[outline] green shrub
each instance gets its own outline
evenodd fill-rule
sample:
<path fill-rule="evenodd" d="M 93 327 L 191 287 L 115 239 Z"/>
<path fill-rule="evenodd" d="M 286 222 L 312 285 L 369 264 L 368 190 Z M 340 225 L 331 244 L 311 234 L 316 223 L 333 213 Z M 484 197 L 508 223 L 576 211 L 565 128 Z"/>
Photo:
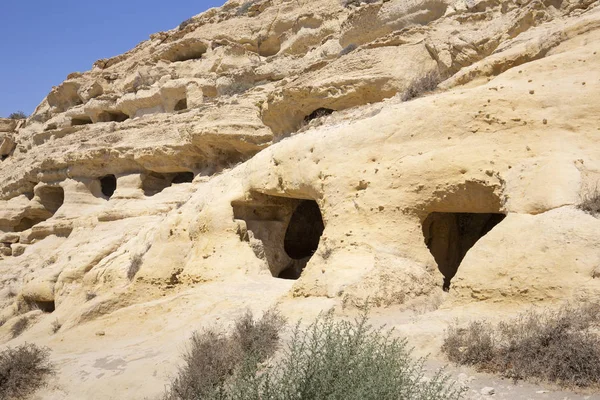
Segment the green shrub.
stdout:
<path fill-rule="evenodd" d="M 45 385 L 47 378 L 55 373 L 54 367 L 49 360 L 49 350 L 44 348 L 40 348 L 33 344 L 25 344 L 15 348 L 10 348 L 0 352 L 0 399 L 21 399 L 27 397 L 38 389 Z"/>
<path fill-rule="evenodd" d="M 8 118 L 11 119 L 26 119 L 27 117 L 27 115 L 22 111 L 18 111 L 10 114 Z"/>
<path fill-rule="evenodd" d="M 304 329 L 297 325 L 287 346 L 278 359 L 266 367 L 254 362 L 247 362 L 229 383 L 226 389 L 228 399 L 270 399 L 274 400 L 309 399 L 370 400 L 403 399 L 417 400 L 458 399 L 462 397 L 463 390 L 455 388 L 446 375 L 439 372 L 429 379 L 424 378 L 423 360 L 412 360 L 405 340 L 391 338 L 391 333 L 376 329 L 367 324 L 366 314 L 353 322 L 335 321 L 330 313 L 317 319 L 312 325 Z"/>
<path fill-rule="evenodd" d="M 600 387 L 600 304 L 590 303 L 577 306 L 566 305 L 555 311 L 529 311 L 520 315 L 516 319 L 494 325 L 485 321 L 473 322 L 465 328 L 461 328 L 454 324 L 448 329 L 442 349 L 451 361 L 465 365 L 471 365 L 483 371 L 500 374 L 505 377 L 517 380 L 533 378 L 557 383 L 563 386 Z"/>
<path fill-rule="evenodd" d="M 184 357 L 185 363 L 164 399 L 279 400 L 329 399 L 334 400 L 385 400 L 389 399 L 418 400 L 446 400 L 461 399 L 464 390 L 456 388 L 441 371 L 428 379 L 424 376 L 423 360 L 412 360 L 405 340 L 393 339 L 390 332 L 372 328 L 367 322 L 366 314 L 353 322 L 335 321 L 330 313 L 319 318 L 307 328 L 296 326 L 285 349 L 272 357 L 277 347 L 282 321 L 278 315 L 267 313 L 260 321 L 254 321 L 250 313 L 237 320 L 234 333 L 228 336 L 209 331 L 194 334 L 191 345 Z"/>

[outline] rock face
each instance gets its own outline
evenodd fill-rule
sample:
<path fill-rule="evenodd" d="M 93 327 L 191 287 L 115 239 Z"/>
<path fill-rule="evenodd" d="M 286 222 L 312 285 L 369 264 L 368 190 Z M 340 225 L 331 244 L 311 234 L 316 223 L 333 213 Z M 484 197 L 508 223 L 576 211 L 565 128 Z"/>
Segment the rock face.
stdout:
<path fill-rule="evenodd" d="M 577 208 L 581 197 L 595 188 L 600 178 L 600 9 L 593 0 L 402 0 L 374 1 L 302 0 L 256 0 L 245 3 L 233 1 L 194 17 L 171 31 L 158 33 L 125 54 L 96 62 L 90 72 L 70 74 L 65 82 L 54 88 L 25 122 L 0 120 L 0 316 L 0 339 L 11 341 L 10 328 L 21 315 L 30 315 L 36 323 L 15 341 L 36 338 L 63 355 L 63 371 L 51 398 L 131 398 L 159 393 L 172 370 L 179 340 L 218 315 L 228 321 L 244 306 L 261 311 L 277 303 L 293 316 L 335 306 L 403 306 L 440 297 L 443 288 L 450 290 L 441 307 L 449 310 L 476 302 L 511 304 L 600 298 L 600 220 Z M 47 332 L 53 320 L 60 320 L 61 330 L 49 339 Z M 79 372 L 90 374 L 103 370 L 99 378 L 72 377 Z M 149 373 L 160 377 L 154 386 L 146 384 Z M 89 353 L 75 357 L 73 347 Z M 95 330 L 106 332 L 99 340 Z"/>

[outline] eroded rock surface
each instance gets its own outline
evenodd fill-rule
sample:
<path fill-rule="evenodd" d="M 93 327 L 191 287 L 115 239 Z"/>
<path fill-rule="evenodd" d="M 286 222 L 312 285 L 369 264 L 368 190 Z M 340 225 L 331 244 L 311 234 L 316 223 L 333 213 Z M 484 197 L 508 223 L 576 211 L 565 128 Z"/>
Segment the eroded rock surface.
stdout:
<path fill-rule="evenodd" d="M 0 339 L 10 343 L 33 340 L 50 345 L 61 361 L 61 375 L 47 398 L 141 398 L 158 394 L 175 367 L 178 347 L 191 331 L 220 319 L 227 324 L 247 306 L 258 312 L 277 304 L 289 317 L 311 316 L 323 309 L 351 310 L 368 300 L 377 306 L 408 308 L 427 303 L 448 313 L 474 304 L 509 305 L 600 298 L 600 220 L 576 208 L 582 194 L 596 186 L 600 176 L 600 9 L 593 0 L 402 0 L 355 2 L 345 7 L 337 0 L 259 0 L 246 3 L 234 1 L 196 16 L 169 32 L 160 32 L 123 55 L 96 62 L 90 71 L 72 74 L 46 97 L 26 122 L 0 119 L 0 322 Z M 23 315 L 31 317 L 31 328 L 14 340 L 10 327 Z M 48 333 L 54 320 L 62 324 L 55 336 Z"/>

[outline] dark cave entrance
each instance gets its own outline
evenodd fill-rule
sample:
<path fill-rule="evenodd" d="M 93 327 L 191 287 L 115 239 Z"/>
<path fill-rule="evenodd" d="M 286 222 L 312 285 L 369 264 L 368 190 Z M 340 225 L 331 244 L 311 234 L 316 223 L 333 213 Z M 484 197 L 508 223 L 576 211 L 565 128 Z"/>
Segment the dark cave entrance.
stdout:
<path fill-rule="evenodd" d="M 436 262 L 440 271 L 444 277 L 443 290 L 448 291 L 452 280 L 467 252 L 474 246 L 476 242 L 488 233 L 507 216 L 499 213 L 468 213 L 432 212 L 425 220 L 422 225 L 425 242 Z"/>
<path fill-rule="evenodd" d="M 333 113 L 334 111 L 333 109 L 325 108 L 322 107 L 315 110 L 308 115 L 304 117 L 304 122 L 305 124 L 315 119 L 329 115 Z"/>
<path fill-rule="evenodd" d="M 260 195 L 248 202 L 236 202 L 232 204 L 234 211 L 234 218 L 246 222 L 239 233 L 241 239 L 249 242 L 256 255 L 267 261 L 271 274 L 275 277 L 286 279 L 298 279 L 311 257 L 317 250 L 321 236 L 324 230 L 324 222 L 317 202 L 313 200 L 287 198 L 272 196 Z"/>
<path fill-rule="evenodd" d="M 175 175 L 171 181 L 172 184 L 189 183 L 193 181 L 194 177 L 194 173 L 192 172 L 180 172 Z"/>
<path fill-rule="evenodd" d="M 298 205 L 292 215 L 287 228 L 284 240 L 284 249 L 290 258 L 297 260 L 312 256 L 317 249 L 319 241 L 324 229 L 324 226 L 320 210 L 316 202 L 312 200 L 305 200 Z"/>
<path fill-rule="evenodd" d="M 187 109 L 188 108 L 187 103 L 187 99 L 185 98 L 180 100 L 179 100 L 174 107 L 174 111 L 182 111 Z"/>
<path fill-rule="evenodd" d="M 65 197 L 64 189 L 59 186 L 55 186 L 48 185 L 35 188 L 35 197 L 33 193 L 25 193 L 29 200 L 31 200 L 37 197 L 38 205 L 34 206 L 28 214 L 22 218 L 17 225 L 12 228 L 16 232 L 20 232 L 25 231 L 50 218 L 55 214 L 64 203 Z M 40 204 L 44 208 L 42 209 L 38 208 Z"/>
<path fill-rule="evenodd" d="M 165 189 L 173 185 L 193 182 L 195 176 L 193 172 L 186 171 L 184 172 L 160 173 L 151 171 L 143 175 L 142 182 L 142 189 L 146 196 L 152 196 L 161 192 Z"/>
<path fill-rule="evenodd" d="M 98 116 L 98 122 L 123 122 L 130 118 L 129 117 L 128 115 L 122 112 L 118 111 L 102 111 Z"/>
<path fill-rule="evenodd" d="M 44 218 L 33 218 L 25 217 L 21 219 L 17 225 L 12 228 L 16 232 L 20 232 L 25 231 L 42 222 L 46 219 Z"/>
<path fill-rule="evenodd" d="M 91 118 L 84 116 L 81 116 L 77 117 L 73 117 L 71 120 L 71 126 L 79 126 L 83 125 L 92 124 L 92 122 Z"/>
<path fill-rule="evenodd" d="M 55 302 L 53 301 L 31 301 L 29 304 L 32 309 L 38 309 L 45 313 L 51 313 L 55 311 Z"/>
<path fill-rule="evenodd" d="M 51 313 L 55 311 L 55 302 L 53 301 L 36 301 L 35 303 L 37 307 L 41 310 L 46 313 Z"/>
<path fill-rule="evenodd" d="M 108 197 L 109 198 L 113 195 L 116 189 L 117 185 L 117 180 L 115 176 L 115 175 L 110 174 L 100 178 L 101 190 L 104 196 Z"/>
<path fill-rule="evenodd" d="M 45 186 L 37 189 L 37 194 L 39 197 L 41 203 L 48 212 L 54 215 L 59 208 L 63 205 L 65 196 L 63 187 L 58 186 Z"/>

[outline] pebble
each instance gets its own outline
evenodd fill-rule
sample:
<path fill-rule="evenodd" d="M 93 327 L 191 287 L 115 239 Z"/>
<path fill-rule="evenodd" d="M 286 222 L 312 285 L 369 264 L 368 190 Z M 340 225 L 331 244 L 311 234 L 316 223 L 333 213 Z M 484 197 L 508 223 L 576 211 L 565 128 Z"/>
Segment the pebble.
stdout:
<path fill-rule="evenodd" d="M 485 387 L 479 392 L 483 395 L 488 395 L 490 396 L 495 394 L 495 389 L 492 387 Z"/>

